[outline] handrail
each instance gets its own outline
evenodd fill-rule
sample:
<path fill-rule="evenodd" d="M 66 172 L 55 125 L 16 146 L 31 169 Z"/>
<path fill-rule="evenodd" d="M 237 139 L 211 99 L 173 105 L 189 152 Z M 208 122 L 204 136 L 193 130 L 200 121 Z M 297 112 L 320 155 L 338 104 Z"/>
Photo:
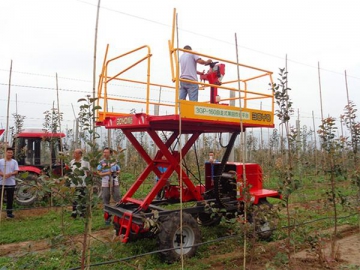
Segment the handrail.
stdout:
<path fill-rule="evenodd" d="M 266 92 L 270 89 L 269 84 L 273 84 L 272 72 L 264 69 L 243 64 L 198 52 L 175 47 L 175 19 L 176 13 L 174 9 L 173 27 L 171 34 L 171 38 L 168 42 L 170 61 L 171 78 L 174 84 L 172 85 L 151 82 L 151 50 L 149 46 L 145 45 L 129 51 L 107 60 L 109 45 L 107 45 L 102 70 L 99 78 L 97 106 L 102 102 L 102 117 L 99 121 L 105 120 L 108 110 L 109 102 L 130 103 L 141 107 L 140 111 L 149 114 L 150 109 L 149 105 L 163 106 L 175 108 L 173 114 L 179 114 L 179 106 L 181 102 L 179 95 L 180 82 L 188 82 L 196 84 L 206 87 L 216 87 L 224 93 L 232 91 L 238 93 L 237 98 L 222 97 L 219 102 L 226 102 L 234 100 L 243 101 L 242 109 L 250 108 L 248 101 L 263 100 L 272 104 L 266 107 L 271 107 L 271 112 L 274 113 L 274 97 L 272 91 Z M 195 54 L 203 58 L 207 58 L 227 64 L 226 69 L 226 73 L 229 78 L 222 81 L 221 85 L 216 85 L 204 82 L 196 82 L 180 78 L 178 52 Z M 134 89 L 130 93 L 127 89 L 116 90 L 115 94 L 108 89 L 115 87 L 114 81 L 120 81 L 134 85 L 145 86 L 145 92 L 143 92 L 143 88 L 139 86 L 140 90 Z M 127 66 L 116 72 L 109 72 L 113 68 L 126 57 L 134 57 L 137 52 L 146 51 L 145 55 L 141 55 L 135 59 L 131 58 L 131 63 Z M 136 73 L 137 76 L 146 76 L 141 79 L 128 78 L 124 77 L 132 68 L 146 63 L 146 70 L 141 74 Z M 167 94 L 167 101 L 161 100 L 155 101 L 150 99 L 152 90 L 155 86 L 165 90 Z M 242 78 L 237 79 L 231 77 L 238 66 L 247 72 L 242 72 Z M 209 100 L 201 100 L 198 102 L 209 103 Z M 240 89 L 236 86 L 238 82 L 241 82 Z M 265 85 L 262 80 L 267 80 Z M 235 88 L 230 84 L 236 85 Z M 172 95 L 171 99 L 168 95 Z"/>

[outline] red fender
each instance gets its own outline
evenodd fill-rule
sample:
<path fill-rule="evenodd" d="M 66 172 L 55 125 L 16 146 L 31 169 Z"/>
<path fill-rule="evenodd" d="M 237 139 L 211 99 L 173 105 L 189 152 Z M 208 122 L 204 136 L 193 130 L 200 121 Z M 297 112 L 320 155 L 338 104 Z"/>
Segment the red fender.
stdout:
<path fill-rule="evenodd" d="M 19 168 L 19 173 L 30 172 L 34 173 L 38 175 L 40 175 L 42 171 L 42 170 L 36 167 L 32 166 L 26 166 L 26 165 L 24 166 L 20 165 Z"/>

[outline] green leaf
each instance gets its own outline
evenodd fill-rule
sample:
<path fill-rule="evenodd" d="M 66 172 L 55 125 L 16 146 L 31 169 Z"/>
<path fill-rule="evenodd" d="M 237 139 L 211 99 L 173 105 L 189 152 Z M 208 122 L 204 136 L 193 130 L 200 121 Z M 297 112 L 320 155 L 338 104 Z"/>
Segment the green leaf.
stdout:
<path fill-rule="evenodd" d="M 99 110 L 103 108 L 100 106 L 96 106 L 93 108 L 93 112 L 95 110 Z"/>

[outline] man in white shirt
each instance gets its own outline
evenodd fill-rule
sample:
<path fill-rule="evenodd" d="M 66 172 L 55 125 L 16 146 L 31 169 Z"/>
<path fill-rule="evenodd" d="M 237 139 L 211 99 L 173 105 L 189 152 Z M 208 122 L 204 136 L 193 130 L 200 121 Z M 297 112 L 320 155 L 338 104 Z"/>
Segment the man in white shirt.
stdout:
<path fill-rule="evenodd" d="M 80 216 L 84 217 L 86 206 L 83 201 L 85 196 L 86 187 L 86 183 L 85 181 L 87 174 L 90 169 L 90 165 L 88 161 L 83 160 L 82 155 L 83 154 L 81 149 L 75 149 L 73 153 L 73 160 L 69 163 L 73 173 L 73 178 L 71 182 L 70 186 L 74 188 L 77 195 L 77 199 L 73 201 L 73 211 L 71 215 L 74 218 L 76 218 L 78 213 L 80 213 Z M 80 206 L 79 204 L 80 201 Z"/>
<path fill-rule="evenodd" d="M 5 158 L 1 159 L 0 160 L 0 185 L 2 189 L 6 192 L 7 204 L 6 210 L 7 212 L 7 218 L 14 218 L 13 211 L 13 205 L 15 188 L 16 184 L 15 177 L 18 173 L 19 167 L 18 168 L 18 163 L 15 159 L 11 158 L 13 157 L 13 149 L 11 148 L 6 148 Z M 2 199 L 1 196 L 3 194 L 3 190 L 1 190 L 0 196 L 0 200 Z"/>
<path fill-rule="evenodd" d="M 180 78 L 182 79 L 191 80 L 197 82 L 198 80 L 197 75 L 201 75 L 202 73 L 197 71 L 197 63 L 205 65 L 212 63 L 211 58 L 206 61 L 202 60 L 200 56 L 186 52 L 184 52 L 181 56 L 179 61 L 181 66 L 181 73 Z M 186 100 L 186 96 L 189 95 L 189 101 L 198 101 L 198 95 L 199 85 L 195 83 L 184 82 L 180 81 L 180 90 L 179 99 Z M 188 44 L 183 48 L 187 50 L 193 50 Z"/>

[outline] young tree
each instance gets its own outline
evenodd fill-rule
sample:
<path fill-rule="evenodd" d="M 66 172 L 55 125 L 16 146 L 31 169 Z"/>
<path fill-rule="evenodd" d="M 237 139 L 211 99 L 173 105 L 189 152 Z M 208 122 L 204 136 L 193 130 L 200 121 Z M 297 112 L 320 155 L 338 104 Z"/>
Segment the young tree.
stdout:
<path fill-rule="evenodd" d="M 351 136 L 351 140 L 348 144 L 351 150 L 353 161 L 353 165 L 350 169 L 351 174 L 350 176 L 354 185 L 356 186 L 358 191 L 357 196 L 357 206 L 359 218 L 359 228 L 360 226 L 360 166 L 358 160 L 358 150 L 360 146 L 360 122 L 357 121 L 357 117 L 356 113 L 357 111 L 355 103 L 351 100 L 348 105 L 346 105 L 344 109 L 345 113 L 340 117 L 345 125 L 349 131 Z"/>
<path fill-rule="evenodd" d="M 287 77 L 288 73 L 285 69 L 280 69 L 278 83 L 273 83 L 271 86 L 277 106 L 275 113 L 280 121 L 280 125 L 283 125 L 286 134 L 287 148 L 282 154 L 285 155 L 279 159 L 276 166 L 279 178 L 279 187 L 282 197 L 283 205 L 286 209 L 287 217 L 287 231 L 288 235 L 287 242 L 287 253 L 289 264 L 291 263 L 291 255 L 290 248 L 292 240 L 292 228 L 289 204 L 290 196 L 299 186 L 299 180 L 294 179 L 293 168 L 293 142 L 297 135 L 295 130 L 290 130 L 290 119 L 293 112 L 292 103 L 289 94 L 290 88 L 287 87 Z"/>
<path fill-rule="evenodd" d="M 342 138 L 337 138 L 336 135 L 337 129 L 335 119 L 336 118 L 330 117 L 323 119 L 323 120 L 318 133 L 321 140 L 321 145 L 323 150 L 324 160 L 324 164 L 325 174 L 329 176 L 330 184 L 330 190 L 326 191 L 327 198 L 327 202 L 329 202 L 333 210 L 334 216 L 334 230 L 331 245 L 331 258 L 335 260 L 335 252 L 337 232 L 337 201 L 344 203 L 345 199 L 342 195 L 340 191 L 336 186 L 337 177 L 341 175 L 341 150 L 343 146 Z"/>

